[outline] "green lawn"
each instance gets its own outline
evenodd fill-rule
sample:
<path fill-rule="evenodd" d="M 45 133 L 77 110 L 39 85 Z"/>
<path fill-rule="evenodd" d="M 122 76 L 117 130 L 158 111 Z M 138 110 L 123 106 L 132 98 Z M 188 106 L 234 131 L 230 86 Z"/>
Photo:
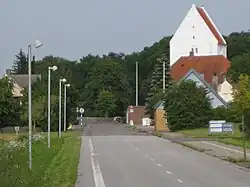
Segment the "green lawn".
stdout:
<path fill-rule="evenodd" d="M 60 140 L 57 136 L 57 133 L 52 133 L 51 138 L 51 146 L 50 150 L 47 146 L 47 141 L 46 136 L 40 136 L 40 140 L 34 141 L 33 144 L 33 164 L 32 171 L 29 170 L 27 160 L 28 160 L 27 149 L 27 140 L 24 138 L 23 142 L 26 142 L 26 144 L 20 143 L 18 147 L 14 145 L 19 143 L 12 141 L 13 144 L 10 142 L 2 142 L 0 146 L 0 177 L 1 187 L 31 187 L 35 186 L 44 187 L 73 187 L 76 180 L 77 174 L 77 169 L 80 151 L 81 140 L 80 139 L 80 132 L 66 132 Z M 44 135 L 48 135 L 45 132 Z M 8 145 L 12 145 L 11 147 Z"/>
<path fill-rule="evenodd" d="M 236 129 L 234 135 L 231 134 L 233 133 L 220 133 L 208 134 L 208 128 L 201 128 L 199 129 L 195 129 L 179 131 L 181 133 L 190 137 L 195 138 L 208 138 L 216 140 L 223 143 L 228 144 L 239 146 L 242 146 L 242 140 L 240 132 L 237 128 L 237 131 Z M 246 144 L 247 147 L 250 148 L 250 141 L 247 141 Z"/>

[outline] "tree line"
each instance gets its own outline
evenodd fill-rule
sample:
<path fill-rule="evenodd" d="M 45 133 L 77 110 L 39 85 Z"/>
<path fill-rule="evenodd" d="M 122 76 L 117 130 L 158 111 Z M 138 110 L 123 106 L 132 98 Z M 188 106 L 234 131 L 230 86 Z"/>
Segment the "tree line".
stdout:
<path fill-rule="evenodd" d="M 76 106 L 85 108 L 85 116 L 125 116 L 125 112 L 128 105 L 135 105 L 135 100 L 136 84 L 135 79 L 136 75 L 136 62 L 138 62 L 139 72 L 138 78 L 139 86 L 139 105 L 146 105 L 148 113 L 152 115 L 153 107 L 159 100 L 166 96 L 167 91 L 171 85 L 171 79 L 168 72 L 170 68 L 168 63 L 169 49 L 169 42 L 172 36 L 168 36 L 163 38 L 149 47 L 145 47 L 142 51 L 129 54 L 111 52 L 106 55 L 94 55 L 90 54 L 81 58 L 77 61 L 72 61 L 64 58 L 52 56 L 47 56 L 38 61 L 32 60 L 32 74 L 41 74 L 41 80 L 34 83 L 32 87 L 33 113 L 33 124 L 46 130 L 47 121 L 47 94 L 48 66 L 58 65 L 58 70 L 52 73 L 51 78 L 51 100 L 52 104 L 51 111 L 51 115 L 52 124 L 56 124 L 52 128 L 56 131 L 58 116 L 58 90 L 60 78 L 66 78 L 71 85 L 68 91 L 68 96 L 67 100 L 68 108 L 68 122 L 74 121 L 76 114 Z M 236 84 L 241 74 L 250 74 L 250 32 L 236 32 L 224 37 L 228 44 L 228 59 L 232 62 L 231 67 L 228 73 L 228 77 Z M 23 105 L 20 106 L 19 102 L 10 97 L 13 84 L 4 79 L 1 80 L 0 103 L 0 119 L 1 127 L 13 124 L 27 125 L 27 93 L 25 89 L 22 101 Z M 27 74 L 27 54 L 21 50 L 16 56 L 12 69 L 15 74 Z M 162 84 L 162 63 L 164 60 L 166 64 L 166 93 L 163 95 Z"/>

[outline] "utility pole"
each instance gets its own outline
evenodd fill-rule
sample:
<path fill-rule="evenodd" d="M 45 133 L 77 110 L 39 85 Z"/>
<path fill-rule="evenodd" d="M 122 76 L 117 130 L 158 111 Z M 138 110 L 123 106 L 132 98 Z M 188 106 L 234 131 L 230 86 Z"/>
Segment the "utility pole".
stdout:
<path fill-rule="evenodd" d="M 163 92 L 165 92 L 166 82 L 166 64 L 165 59 L 162 60 L 163 64 Z"/>
<path fill-rule="evenodd" d="M 138 61 L 136 61 L 136 106 L 138 106 Z"/>

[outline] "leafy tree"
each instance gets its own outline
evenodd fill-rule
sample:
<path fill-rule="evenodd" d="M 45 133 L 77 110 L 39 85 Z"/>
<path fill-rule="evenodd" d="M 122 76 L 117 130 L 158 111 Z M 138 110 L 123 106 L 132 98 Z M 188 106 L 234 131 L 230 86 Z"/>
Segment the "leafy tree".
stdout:
<path fill-rule="evenodd" d="M 229 68 L 228 74 L 233 82 L 237 82 L 240 75 L 241 74 L 250 74 L 250 62 L 249 64 L 250 58 L 250 52 L 239 55 L 238 55 L 233 58 L 232 57 L 231 65 L 230 70 Z"/>
<path fill-rule="evenodd" d="M 102 90 L 99 94 L 97 99 L 96 106 L 97 111 L 99 111 L 101 115 L 105 114 L 105 117 L 107 117 L 113 112 L 116 107 L 116 99 L 112 92 L 106 90 Z"/>
<path fill-rule="evenodd" d="M 249 138 L 250 136 L 250 127 L 247 123 L 245 127 L 244 118 L 244 112 L 250 108 L 250 90 L 249 83 L 250 85 L 249 78 L 249 77 L 250 76 L 241 74 L 239 78 L 239 80 L 237 86 L 235 87 L 233 95 L 234 95 L 234 99 L 233 103 L 232 103 L 235 110 L 238 114 L 238 116 L 242 116 L 242 125 L 243 133 L 242 131 L 243 137 L 243 145 L 244 157 L 246 160 L 246 153 L 245 138 L 245 134 L 246 132 Z"/>
<path fill-rule="evenodd" d="M 0 80 L 0 129 L 4 127 L 5 126 L 12 125 L 10 126 L 15 125 L 18 120 L 18 107 L 20 106 L 18 102 L 14 100 L 12 92 L 13 84 L 7 77 L 5 77 Z"/>
<path fill-rule="evenodd" d="M 209 98 L 205 95 L 207 94 L 206 90 L 202 87 L 197 87 L 195 82 L 189 80 L 187 81 L 181 81 L 180 83 L 172 85 L 167 92 L 164 99 L 165 103 L 164 107 L 167 115 L 168 126 L 171 131 L 175 131 L 185 129 L 191 129 L 196 128 L 203 127 L 207 126 L 212 113 L 211 104 Z"/>
<path fill-rule="evenodd" d="M 130 92 L 129 87 L 128 81 L 123 69 L 122 65 L 117 62 L 113 60 L 97 60 L 93 66 L 91 70 L 92 70 L 91 74 L 89 74 L 90 77 L 88 82 L 86 83 L 83 96 L 85 101 L 85 108 L 87 108 L 86 114 L 89 110 L 94 110 L 92 102 L 93 103 L 97 98 L 99 93 L 103 90 L 105 90 L 113 93 L 116 99 L 116 110 L 115 110 L 117 115 L 124 115 L 124 111 L 126 107 L 128 104 L 128 100 Z"/>

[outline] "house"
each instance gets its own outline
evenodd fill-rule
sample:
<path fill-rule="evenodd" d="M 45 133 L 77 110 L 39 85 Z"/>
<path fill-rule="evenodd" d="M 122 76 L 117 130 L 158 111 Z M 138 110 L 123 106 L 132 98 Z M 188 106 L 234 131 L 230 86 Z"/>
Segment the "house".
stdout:
<path fill-rule="evenodd" d="M 142 119 L 150 116 L 145 114 L 146 112 L 146 107 L 144 106 L 134 106 L 130 105 L 132 106 L 128 106 L 126 114 L 126 123 L 130 123 L 130 121 L 133 121 L 133 124 L 136 125 L 142 125 Z"/>
<path fill-rule="evenodd" d="M 23 93 L 22 93 L 25 88 L 28 89 L 28 83 L 29 81 L 28 74 L 13 74 L 11 70 L 9 69 L 7 69 L 5 75 L 4 75 L 6 78 L 6 75 L 9 79 L 13 81 L 13 91 L 12 91 L 14 99 L 15 98 L 19 98 L 23 96 Z M 41 75 L 33 74 L 31 76 L 31 82 L 32 84 L 38 80 L 41 80 Z"/>
<path fill-rule="evenodd" d="M 172 77 L 174 81 L 178 81 L 184 77 L 190 70 L 191 69 L 193 69 L 201 75 L 207 83 L 209 83 L 216 91 L 217 89 L 219 84 L 221 84 L 224 80 L 224 78 L 229 68 L 231 63 L 228 59 L 221 55 L 217 56 L 190 56 L 180 57 L 177 61 L 171 68 L 171 77 Z"/>
<path fill-rule="evenodd" d="M 154 115 L 154 121 L 155 131 L 169 131 L 169 129 L 167 125 L 167 118 L 165 117 L 164 102 L 165 101 L 160 100 L 159 103 L 158 101 L 154 107 L 155 110 Z"/>
<path fill-rule="evenodd" d="M 225 79 L 222 84 L 221 83 L 218 87 L 218 94 L 227 102 L 231 102 L 233 99 L 233 86 Z"/>
<path fill-rule="evenodd" d="M 211 104 L 212 108 L 216 108 L 222 106 L 227 107 L 228 104 L 226 100 L 224 100 L 210 84 L 204 79 L 203 80 L 203 76 L 193 69 L 190 69 L 186 74 L 180 81 L 185 80 L 191 80 L 195 82 L 196 82 L 197 86 L 201 86 L 205 88 L 206 89 L 208 93 L 207 92 L 207 97 L 211 99 Z"/>
<path fill-rule="evenodd" d="M 226 42 L 209 15 L 208 14 L 204 7 L 199 7 L 193 4 L 191 8 L 177 30 L 169 43 L 170 47 L 170 66 L 172 66 L 179 58 L 183 56 L 187 56 L 191 54 L 195 56 L 200 56 L 221 55 L 227 58 L 227 46 Z"/>

